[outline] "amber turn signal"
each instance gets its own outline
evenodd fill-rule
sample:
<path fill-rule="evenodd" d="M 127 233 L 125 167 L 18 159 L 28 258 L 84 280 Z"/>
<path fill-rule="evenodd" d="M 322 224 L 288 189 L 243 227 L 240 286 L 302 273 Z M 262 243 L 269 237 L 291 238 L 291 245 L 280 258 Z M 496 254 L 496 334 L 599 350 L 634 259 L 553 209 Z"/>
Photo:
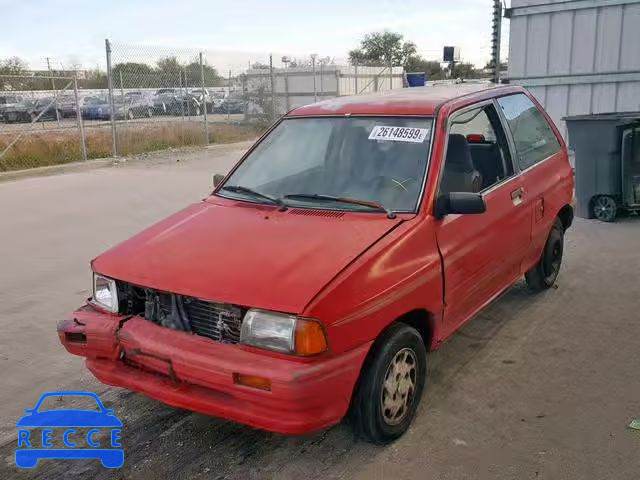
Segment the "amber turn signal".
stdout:
<path fill-rule="evenodd" d="M 267 391 L 271 391 L 271 381 L 268 379 L 262 377 L 250 375 L 246 375 L 238 373 L 234 373 L 233 376 L 235 384 L 246 386 Z"/>
<path fill-rule="evenodd" d="M 328 347 L 325 334 L 321 324 L 316 321 L 298 318 L 296 322 L 295 333 L 295 354 L 307 356 L 321 353 L 327 351 Z"/>

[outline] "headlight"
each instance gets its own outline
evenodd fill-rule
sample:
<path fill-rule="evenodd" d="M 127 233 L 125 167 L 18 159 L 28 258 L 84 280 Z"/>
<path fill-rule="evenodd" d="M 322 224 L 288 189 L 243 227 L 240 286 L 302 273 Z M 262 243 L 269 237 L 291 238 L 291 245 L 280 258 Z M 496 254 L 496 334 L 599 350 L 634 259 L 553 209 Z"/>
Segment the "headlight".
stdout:
<path fill-rule="evenodd" d="M 101 307 L 114 313 L 118 313 L 118 301 L 116 285 L 115 281 L 101 275 L 94 273 L 93 276 L 93 303 Z"/>
<path fill-rule="evenodd" d="M 319 322 L 311 319 L 307 319 L 285 314 L 255 309 L 250 309 L 245 315 L 242 325 L 240 339 L 241 343 L 257 347 L 281 352 L 307 356 L 325 352 L 328 348 L 325 333 Z"/>

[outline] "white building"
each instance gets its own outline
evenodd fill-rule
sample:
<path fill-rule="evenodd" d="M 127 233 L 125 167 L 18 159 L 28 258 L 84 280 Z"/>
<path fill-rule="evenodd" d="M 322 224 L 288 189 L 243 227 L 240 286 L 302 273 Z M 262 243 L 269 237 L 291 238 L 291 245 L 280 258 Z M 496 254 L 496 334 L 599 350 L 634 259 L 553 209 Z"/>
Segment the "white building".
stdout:
<path fill-rule="evenodd" d="M 341 96 L 375 92 L 398 88 L 403 88 L 403 67 L 393 67 L 391 71 L 385 67 L 330 65 L 317 65 L 314 71 L 311 67 L 281 68 L 273 68 L 273 80 L 277 113 L 284 113 L 293 108 L 325 99 Z M 265 91 L 265 95 L 270 95 L 271 74 L 269 69 L 254 69 L 248 71 L 246 76 L 248 92 L 254 92 L 262 87 Z"/>
<path fill-rule="evenodd" d="M 526 86 L 544 106 L 560 127 L 566 139 L 566 127 L 560 119 L 565 116 L 582 114 L 629 111 L 640 111 L 640 0 L 513 0 L 506 14 L 510 19 L 509 64 L 508 75 L 511 82 Z"/>

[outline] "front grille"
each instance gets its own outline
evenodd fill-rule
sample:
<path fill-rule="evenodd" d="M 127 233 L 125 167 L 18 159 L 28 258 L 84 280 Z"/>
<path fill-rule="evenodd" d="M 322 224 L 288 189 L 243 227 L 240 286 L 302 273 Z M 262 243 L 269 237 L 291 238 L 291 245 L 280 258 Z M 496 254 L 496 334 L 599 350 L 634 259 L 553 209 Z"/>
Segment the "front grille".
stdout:
<path fill-rule="evenodd" d="M 165 327 L 188 332 L 222 342 L 229 343 L 238 343 L 240 338 L 240 331 L 243 319 L 247 309 L 239 306 L 208 301 L 192 297 L 136 286 L 122 282 L 117 282 L 119 299 L 119 310 L 121 314 L 130 315 L 139 315 L 150 321 Z"/>
<path fill-rule="evenodd" d="M 239 342 L 242 319 L 247 311 L 236 306 L 210 302 L 198 299 L 190 299 L 190 301 L 185 303 L 185 310 L 190 321 L 191 329 L 193 333 L 224 342 L 235 343 Z"/>

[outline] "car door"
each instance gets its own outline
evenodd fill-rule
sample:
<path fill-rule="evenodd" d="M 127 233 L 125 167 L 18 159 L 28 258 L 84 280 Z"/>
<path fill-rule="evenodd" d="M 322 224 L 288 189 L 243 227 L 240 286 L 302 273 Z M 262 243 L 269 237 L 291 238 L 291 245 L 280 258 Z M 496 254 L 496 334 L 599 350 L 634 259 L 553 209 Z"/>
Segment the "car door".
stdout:
<path fill-rule="evenodd" d="M 456 191 L 474 192 L 482 195 L 487 209 L 483 214 L 451 214 L 436 222 L 436 236 L 443 263 L 445 291 L 444 296 L 444 325 L 449 331 L 453 331 L 516 280 L 520 274 L 520 265 L 530 242 L 531 212 L 523 207 L 524 191 L 522 182 L 512 160 L 513 156 L 501 117 L 493 100 L 488 100 L 457 111 L 450 115 L 447 128 L 448 142 L 438 184 L 438 195 Z"/>
<path fill-rule="evenodd" d="M 507 126 L 507 134 L 512 140 L 515 162 L 519 169 L 524 191 L 523 206 L 531 211 L 531 242 L 530 247 L 521 267 L 521 274 L 539 259 L 551 228 L 558 212 L 566 201 L 565 184 L 561 179 L 568 176 L 570 167 L 557 134 L 551 127 L 548 121 L 531 99 L 525 93 L 517 93 L 497 98 L 497 103 Z"/>

